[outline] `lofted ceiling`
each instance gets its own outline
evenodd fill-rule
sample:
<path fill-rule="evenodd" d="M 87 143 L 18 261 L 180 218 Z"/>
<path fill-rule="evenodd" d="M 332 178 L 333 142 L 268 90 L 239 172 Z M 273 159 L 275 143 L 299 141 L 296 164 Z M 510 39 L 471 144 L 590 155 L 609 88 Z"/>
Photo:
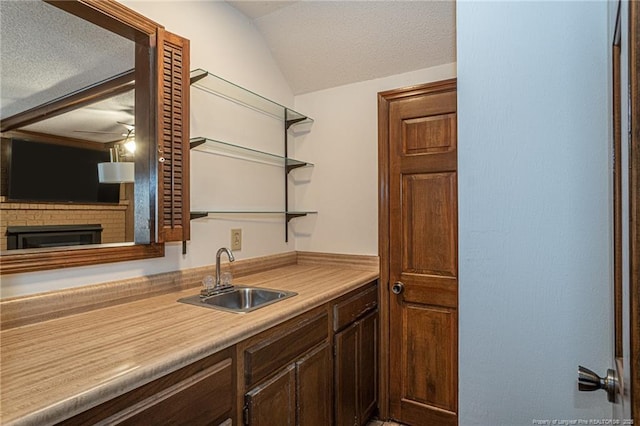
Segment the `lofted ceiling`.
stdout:
<path fill-rule="evenodd" d="M 261 1 L 228 0 L 229 4 L 245 14 L 262 34 L 282 72 L 296 95 L 351 83 L 383 77 L 449 63 L 456 61 L 455 42 L 455 1 L 403 0 L 367 0 L 349 1 L 345 0 Z"/>
<path fill-rule="evenodd" d="M 250 1 L 228 0 L 229 4 L 246 15 L 260 32 L 295 95 L 411 71 L 455 61 L 455 1 L 357 0 Z M 0 49 L 2 53 L 0 64 L 0 118 L 6 118 L 131 69 L 134 65 L 134 43 L 66 13 L 44 2 L 31 0 L 13 1 L 0 1 Z M 121 123 L 133 123 L 133 92 L 23 128 L 29 130 L 100 142 L 119 140 L 129 128 Z M 72 44 L 66 42 L 70 36 L 76 41 Z"/>

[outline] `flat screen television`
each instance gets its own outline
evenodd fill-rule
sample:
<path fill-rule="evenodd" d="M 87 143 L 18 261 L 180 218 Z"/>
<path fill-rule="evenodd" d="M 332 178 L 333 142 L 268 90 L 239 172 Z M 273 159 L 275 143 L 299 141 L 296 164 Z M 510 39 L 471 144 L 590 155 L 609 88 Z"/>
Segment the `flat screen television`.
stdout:
<path fill-rule="evenodd" d="M 73 202 L 80 203 L 119 203 L 119 184 L 102 184 L 98 182 L 97 163 L 109 161 L 109 152 L 16 139 L 12 139 L 9 158 L 8 199 L 14 201 Z"/>

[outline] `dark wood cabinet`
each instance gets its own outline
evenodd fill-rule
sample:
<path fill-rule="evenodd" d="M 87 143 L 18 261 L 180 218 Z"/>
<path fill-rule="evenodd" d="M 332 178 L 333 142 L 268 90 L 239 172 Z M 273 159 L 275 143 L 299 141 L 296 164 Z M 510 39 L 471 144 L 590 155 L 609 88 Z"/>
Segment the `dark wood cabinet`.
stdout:
<path fill-rule="evenodd" d="M 359 374 L 358 385 L 358 389 L 360 420 L 361 424 L 367 420 L 373 413 L 377 406 L 377 402 L 378 372 L 377 368 L 378 354 L 378 313 L 374 312 L 359 321 L 359 364 L 357 370 Z"/>
<path fill-rule="evenodd" d="M 129 425 L 160 424 L 282 426 L 294 426 L 363 425 L 377 408 L 378 313 L 377 308 L 377 284 L 373 282 L 360 289 L 301 314 L 217 353 L 164 376 L 64 421 L 64 425 L 108 424 Z"/>
<path fill-rule="evenodd" d="M 245 397 L 245 424 L 256 426 L 269 425 L 294 425 L 296 416 L 296 389 L 295 366 L 290 365 L 271 379 L 249 391 Z"/>
<path fill-rule="evenodd" d="M 323 426 L 331 424 L 332 414 L 332 396 L 333 384 L 331 372 L 332 368 L 332 354 L 330 344 L 326 342 L 310 352 L 296 363 L 296 384 L 297 406 L 297 424 L 304 426 Z"/>
<path fill-rule="evenodd" d="M 140 425 L 159 424 L 172 425 L 187 424 L 196 426 L 228 424 L 232 414 L 234 389 L 233 364 L 230 351 L 226 350 L 199 361 L 151 382 L 60 423 L 62 425 L 83 425 L 99 423 L 113 425 Z"/>
<path fill-rule="evenodd" d="M 332 372 L 332 355 L 329 337 L 329 322 L 326 308 L 321 308 L 302 315 L 269 330 L 240 345 L 246 347 L 242 349 L 244 364 L 245 390 L 243 421 L 245 425 L 287 425 L 322 426 L 331 424 L 333 387 Z"/>
<path fill-rule="evenodd" d="M 245 405 L 244 420 L 245 424 L 254 426 L 269 425 L 278 425 L 325 426 L 331 424 L 331 406 L 332 384 L 330 372 L 331 368 L 331 353 L 329 344 L 326 342 L 308 353 L 298 361 L 289 365 L 272 378 L 250 390 L 245 396 Z"/>
<path fill-rule="evenodd" d="M 341 330 L 334 334 L 335 372 L 335 424 L 339 426 L 353 426 L 365 424 L 377 407 L 377 389 L 378 315 L 376 308 L 377 304 L 377 286 L 374 286 L 334 306 L 334 328 Z M 352 319 L 351 323 L 342 320 L 347 316 Z M 344 315 L 345 311 L 351 315 Z"/>
<path fill-rule="evenodd" d="M 335 391 L 336 425 L 347 425 L 352 426 L 358 424 L 358 376 L 357 372 L 358 360 L 358 323 L 341 332 L 336 334 L 334 338 L 335 352 Z"/>

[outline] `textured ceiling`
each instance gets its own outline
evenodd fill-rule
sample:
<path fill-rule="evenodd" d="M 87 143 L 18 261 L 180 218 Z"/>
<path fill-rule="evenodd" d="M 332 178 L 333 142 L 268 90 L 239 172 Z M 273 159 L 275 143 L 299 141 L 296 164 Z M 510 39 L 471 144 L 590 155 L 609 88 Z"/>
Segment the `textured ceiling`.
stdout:
<path fill-rule="evenodd" d="M 228 1 L 250 18 L 261 33 L 295 94 L 299 94 L 406 72 L 455 61 L 455 3 L 451 1 L 412 1 L 392 0 L 328 1 L 305 0 L 301 1 Z M 2 56 L 0 63 L 0 117 L 5 118 L 52 100 L 132 68 L 134 64 L 134 46 L 132 42 L 75 17 L 41 1 L 28 0 L 14 1 L 0 0 L 0 49 Z M 109 121 L 90 126 L 91 118 L 103 105 L 97 104 L 82 113 L 76 111 L 73 119 L 64 115 L 50 123 L 56 127 L 65 122 L 73 123 L 65 135 L 77 138 L 86 129 L 85 138 L 103 141 L 119 134 L 120 128 L 116 121 L 132 122 L 132 116 L 104 117 Z M 131 107 L 125 98 L 103 103 L 111 106 L 115 102 L 122 113 Z M 90 137 L 90 131 L 105 132 L 105 136 Z M 77 41 L 72 44 L 66 43 L 70 36 Z M 85 126 L 81 126 L 83 121 L 82 114 L 86 114 Z"/>
<path fill-rule="evenodd" d="M 0 63 L 0 117 L 5 118 L 68 94 L 133 68 L 135 47 L 133 42 L 60 10 L 44 2 L 31 0 L 13 1 L 0 0 L 0 49 L 2 56 Z M 121 99 L 118 104 L 123 108 Z"/>
<path fill-rule="evenodd" d="M 233 6 L 249 17 L 264 37 L 275 58 L 295 95 L 365 80 L 373 79 L 448 63 L 455 62 L 455 1 L 407 1 L 397 0 L 375 1 L 327 1 L 306 0 L 302 1 L 227 1 Z"/>

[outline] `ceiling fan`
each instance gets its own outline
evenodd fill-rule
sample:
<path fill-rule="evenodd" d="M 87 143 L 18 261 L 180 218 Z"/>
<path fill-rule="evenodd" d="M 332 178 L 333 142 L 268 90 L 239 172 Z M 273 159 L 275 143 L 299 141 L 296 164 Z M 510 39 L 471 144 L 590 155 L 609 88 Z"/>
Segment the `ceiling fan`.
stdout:
<path fill-rule="evenodd" d="M 116 123 L 121 125 L 125 127 L 126 130 L 123 134 L 123 131 L 103 131 L 81 130 L 73 130 L 74 133 L 100 134 L 116 134 L 125 137 L 125 140 L 135 135 L 135 125 L 118 121 Z"/>

